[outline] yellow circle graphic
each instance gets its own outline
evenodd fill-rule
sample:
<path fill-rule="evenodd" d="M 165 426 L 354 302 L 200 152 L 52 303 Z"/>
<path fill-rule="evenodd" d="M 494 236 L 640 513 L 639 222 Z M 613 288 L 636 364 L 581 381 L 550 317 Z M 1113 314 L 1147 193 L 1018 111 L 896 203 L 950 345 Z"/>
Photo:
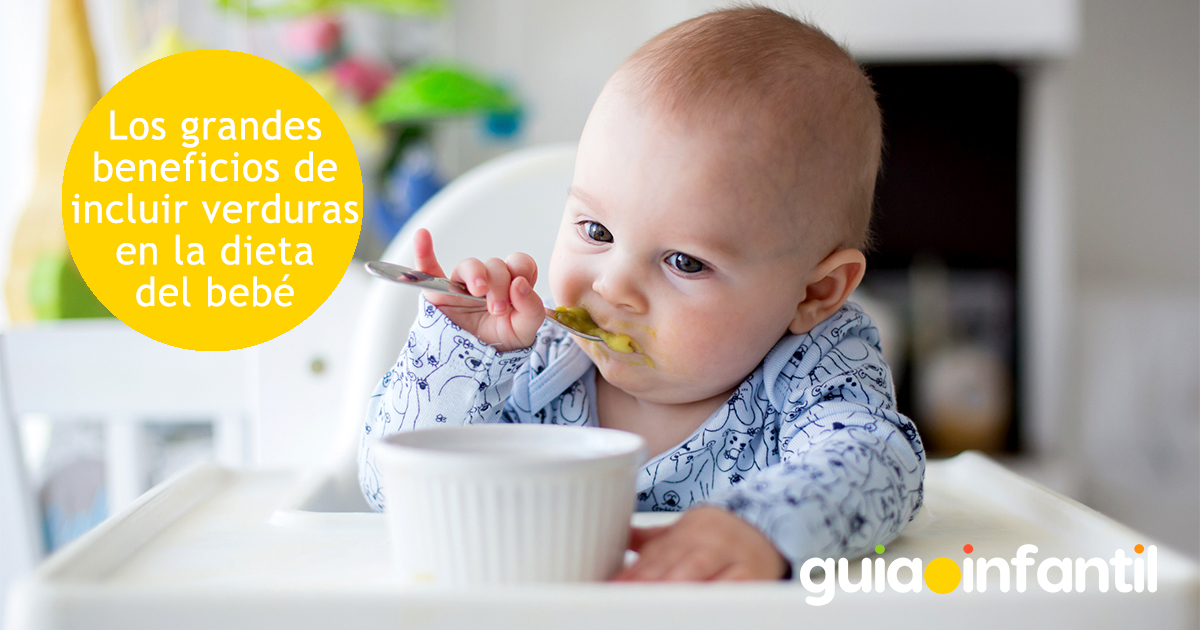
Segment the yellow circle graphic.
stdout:
<path fill-rule="evenodd" d="M 961 572 L 959 566 L 953 561 L 944 557 L 933 559 L 926 567 L 924 573 L 924 580 L 929 589 L 938 594 L 946 594 L 952 592 L 959 585 L 961 578 Z"/>
<path fill-rule="evenodd" d="M 71 255 L 92 292 L 115 316 L 144 335 L 169 345 L 192 350 L 233 350 L 268 341 L 300 324 L 328 298 L 344 275 L 359 236 L 363 216 L 361 175 L 350 137 L 328 103 L 301 78 L 281 66 L 249 54 L 226 51 L 194 51 L 166 57 L 135 71 L 108 91 L 85 120 L 72 145 L 63 178 L 63 220 Z"/>

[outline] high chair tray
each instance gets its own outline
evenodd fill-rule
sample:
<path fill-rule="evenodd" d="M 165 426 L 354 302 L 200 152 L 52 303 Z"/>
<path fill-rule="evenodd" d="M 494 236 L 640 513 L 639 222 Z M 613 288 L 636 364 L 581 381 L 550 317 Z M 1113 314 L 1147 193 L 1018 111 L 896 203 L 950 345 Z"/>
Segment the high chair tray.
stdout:
<path fill-rule="evenodd" d="M 341 628 L 607 628 L 677 627 L 734 628 L 864 627 L 883 623 L 890 628 L 1136 627 L 1196 628 L 1200 585 L 1196 564 L 1158 544 L 1156 592 L 1097 592 L 1094 573 L 1085 593 L 1047 593 L 1036 586 L 1036 566 L 1030 568 L 1028 590 L 1000 592 L 994 574 L 987 592 L 936 594 L 926 586 L 918 593 L 847 593 L 839 588 L 830 602 L 818 607 L 805 602 L 812 594 L 797 581 L 720 584 L 613 584 L 526 585 L 467 589 L 401 585 L 394 576 L 383 515 L 366 513 L 276 514 L 276 509 L 300 479 L 292 473 L 238 472 L 207 464 L 168 481 L 47 560 L 10 594 L 8 630 L 172 628 L 272 629 Z M 1012 559 L 1021 544 L 1037 544 L 1033 559 L 1112 557 L 1117 548 L 1134 557 L 1134 545 L 1154 542 L 1077 503 L 1019 477 L 983 456 L 968 452 L 953 459 L 928 463 L 923 513 L 880 555 L 887 563 L 899 558 L 949 558 L 962 567 L 965 557 Z M 636 515 L 635 524 L 647 523 L 655 515 Z"/>

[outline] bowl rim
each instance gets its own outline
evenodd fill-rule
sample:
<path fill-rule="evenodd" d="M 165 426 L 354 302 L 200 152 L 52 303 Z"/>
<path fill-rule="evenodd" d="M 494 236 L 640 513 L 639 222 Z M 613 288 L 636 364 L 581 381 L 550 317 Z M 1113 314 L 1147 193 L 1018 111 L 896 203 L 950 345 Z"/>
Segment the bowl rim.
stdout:
<path fill-rule="evenodd" d="M 647 460 L 648 448 L 644 438 L 631 432 L 603 427 L 544 424 L 491 423 L 485 424 L 427 428 L 390 434 L 376 441 L 375 446 L 379 457 L 402 466 L 411 465 L 436 468 L 448 466 L 455 470 L 486 468 L 501 473 L 506 471 L 523 472 L 546 468 L 561 470 L 565 468 L 580 469 L 639 467 Z M 468 452 L 445 450 L 405 444 L 408 440 L 426 438 L 438 434 L 455 434 L 467 431 L 481 434 L 521 432 L 562 434 L 568 431 L 602 432 L 613 439 L 625 441 L 624 445 L 618 443 L 611 452 L 580 455 L 548 453 L 517 459 L 512 453 L 494 452 Z"/>

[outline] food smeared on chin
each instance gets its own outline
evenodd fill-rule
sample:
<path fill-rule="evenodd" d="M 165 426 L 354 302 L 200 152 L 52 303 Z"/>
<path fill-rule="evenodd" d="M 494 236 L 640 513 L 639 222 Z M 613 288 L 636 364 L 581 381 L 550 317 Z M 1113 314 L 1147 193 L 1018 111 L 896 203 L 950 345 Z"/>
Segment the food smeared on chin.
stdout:
<path fill-rule="evenodd" d="M 597 336 L 602 338 L 607 346 L 618 352 L 625 353 L 631 353 L 635 351 L 632 338 L 624 334 L 607 332 L 598 326 L 584 307 L 560 307 L 555 308 L 555 319 L 568 327 L 586 334 Z"/>

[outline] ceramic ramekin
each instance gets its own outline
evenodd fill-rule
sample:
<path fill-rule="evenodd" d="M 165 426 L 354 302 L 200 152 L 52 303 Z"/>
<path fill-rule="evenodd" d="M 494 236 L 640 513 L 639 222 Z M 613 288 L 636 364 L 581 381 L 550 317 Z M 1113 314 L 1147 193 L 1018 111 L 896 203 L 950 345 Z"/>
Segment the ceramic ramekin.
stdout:
<path fill-rule="evenodd" d="M 589 581 L 606 579 L 622 567 L 635 500 L 635 474 L 647 455 L 645 441 L 635 434 L 611 429 L 549 425 L 494 424 L 440 428 L 394 434 L 379 442 L 376 451 L 395 563 L 403 580 L 415 583 L 462 584 Z"/>

